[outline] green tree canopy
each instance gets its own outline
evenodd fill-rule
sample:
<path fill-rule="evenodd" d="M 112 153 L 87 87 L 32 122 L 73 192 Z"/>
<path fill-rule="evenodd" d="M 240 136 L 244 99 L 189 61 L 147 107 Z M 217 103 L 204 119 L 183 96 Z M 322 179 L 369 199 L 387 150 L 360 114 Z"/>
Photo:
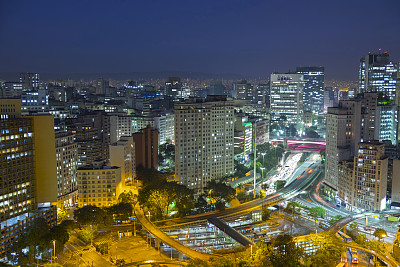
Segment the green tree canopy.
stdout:
<path fill-rule="evenodd" d="M 74 217 L 77 221 L 79 223 L 85 225 L 90 225 L 88 224 L 97 225 L 103 223 L 107 224 L 109 218 L 107 218 L 108 214 L 102 208 L 95 206 L 91 205 L 87 205 L 82 207 L 75 210 L 74 211 Z"/>
<path fill-rule="evenodd" d="M 373 234 L 374 236 L 380 240 L 383 238 L 387 237 L 387 233 L 386 230 L 385 230 L 381 228 L 376 228 L 376 229 Z"/>

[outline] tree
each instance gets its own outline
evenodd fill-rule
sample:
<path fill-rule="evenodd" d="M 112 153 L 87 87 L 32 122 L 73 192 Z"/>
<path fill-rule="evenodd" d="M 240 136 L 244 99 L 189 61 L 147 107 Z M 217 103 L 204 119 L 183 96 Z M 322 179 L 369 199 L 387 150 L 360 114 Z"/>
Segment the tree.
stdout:
<path fill-rule="evenodd" d="M 335 223 L 344 217 L 340 215 L 337 215 L 335 216 L 332 218 L 331 218 L 329 222 L 331 225 Z"/>
<path fill-rule="evenodd" d="M 361 246 L 365 246 L 368 241 L 368 240 L 365 234 L 360 234 L 356 236 L 354 240 L 357 244 L 360 244 Z"/>
<path fill-rule="evenodd" d="M 316 219 L 317 218 L 321 217 L 321 218 L 325 215 L 326 211 L 321 207 L 314 207 L 309 209 L 309 215 L 314 218 Z"/>
<path fill-rule="evenodd" d="M 386 230 L 385 230 L 381 228 L 377 228 L 374 232 L 373 234 L 377 239 L 378 237 L 379 241 L 383 238 L 387 237 L 387 233 Z"/>
<path fill-rule="evenodd" d="M 323 232 L 318 234 L 310 234 L 308 237 L 308 242 L 312 242 L 314 244 L 318 244 L 319 248 L 315 254 L 310 257 L 311 265 L 314 266 L 336 266 L 338 260 L 340 259 L 342 252 L 344 252 L 346 248 L 342 241 L 334 234 L 329 232 Z"/>
<path fill-rule="evenodd" d="M 41 252 L 50 247 L 50 240 L 51 242 L 50 233 L 50 229 L 47 223 L 47 221 L 43 218 L 40 217 L 35 219 L 22 238 L 23 238 L 25 243 L 29 248 L 30 259 L 35 259 L 38 252 Z"/>
<path fill-rule="evenodd" d="M 85 225 L 91 224 L 92 225 L 97 225 L 101 223 L 103 223 L 107 224 L 109 221 L 107 217 L 108 214 L 102 209 L 98 207 L 92 205 L 88 205 L 77 209 L 74 212 L 74 217 L 78 222 L 79 223 Z"/>
<path fill-rule="evenodd" d="M 183 216 L 188 215 L 188 214 L 194 207 L 194 191 L 183 185 L 176 183 L 173 186 L 176 196 L 175 202 L 175 206 L 178 212 L 178 216 Z"/>
<path fill-rule="evenodd" d="M 119 203 L 114 205 L 108 208 L 107 209 L 107 210 L 113 217 L 116 220 L 126 221 L 127 220 L 131 217 L 132 217 L 133 212 L 132 211 L 132 204 L 130 203 L 125 202 L 121 202 Z"/>
<path fill-rule="evenodd" d="M 235 193 L 236 193 L 235 189 L 230 186 L 226 184 L 221 182 L 216 182 L 215 180 L 211 180 L 213 181 L 208 182 L 206 189 L 209 193 L 209 197 L 211 198 L 213 203 L 217 202 L 217 200 L 222 200 L 228 203 L 235 198 Z"/>
<path fill-rule="evenodd" d="M 63 251 L 65 243 L 69 240 L 69 235 L 67 229 L 59 225 L 55 226 L 50 229 L 50 239 L 56 241 L 56 252 L 57 254 Z"/>
<path fill-rule="evenodd" d="M 65 220 L 63 221 L 58 225 L 64 229 L 68 232 L 70 232 L 76 228 L 76 223 L 74 221 L 70 220 Z"/>
<path fill-rule="evenodd" d="M 292 201 L 288 203 L 284 211 L 288 213 L 291 213 L 293 218 L 295 212 L 299 211 L 298 210 L 301 206 L 300 204 L 294 201 Z"/>
<path fill-rule="evenodd" d="M 269 207 L 265 205 L 263 205 L 262 208 L 262 220 L 264 221 L 269 219 L 271 215 L 271 210 L 267 208 Z"/>
<path fill-rule="evenodd" d="M 137 200 L 137 196 L 133 194 L 134 193 L 130 190 L 127 192 L 125 191 L 120 194 L 118 198 L 118 202 L 123 203 L 127 203 L 134 204 Z"/>
<path fill-rule="evenodd" d="M 59 224 L 63 221 L 68 219 L 68 215 L 67 211 L 63 208 L 59 208 L 58 210 L 57 208 L 57 223 Z"/>
<path fill-rule="evenodd" d="M 304 256 L 304 250 L 300 247 L 296 245 L 291 235 L 286 234 L 284 235 L 279 235 L 276 239 L 272 241 L 272 244 L 275 249 L 273 251 L 270 259 L 273 266 L 293 266 L 293 267 L 301 265 L 301 260 Z"/>

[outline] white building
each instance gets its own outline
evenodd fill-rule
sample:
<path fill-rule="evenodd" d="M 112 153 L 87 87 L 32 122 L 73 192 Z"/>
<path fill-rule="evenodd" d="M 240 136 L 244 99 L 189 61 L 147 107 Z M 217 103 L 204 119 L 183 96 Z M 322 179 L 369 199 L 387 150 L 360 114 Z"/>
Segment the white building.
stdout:
<path fill-rule="evenodd" d="M 200 194 L 209 181 L 221 178 L 234 172 L 234 125 L 233 102 L 226 100 L 226 96 L 208 96 L 206 100 L 202 98 L 192 98 L 188 102 L 184 103 L 175 104 L 175 174 L 180 183 L 193 189 Z"/>
<path fill-rule="evenodd" d="M 276 120 L 283 116 L 287 117 L 286 123 L 296 125 L 297 130 L 303 128 L 303 95 L 304 79 L 303 74 L 271 74 L 270 85 L 270 105 L 271 119 Z"/>
<path fill-rule="evenodd" d="M 69 207 L 75 204 L 77 200 L 77 196 L 78 190 L 76 177 L 77 175 L 77 168 L 78 158 L 77 145 L 74 141 L 74 135 L 70 133 L 61 131 L 55 134 L 56 153 L 57 171 L 57 182 L 58 188 L 57 201 L 57 205 L 59 208 L 64 207 Z"/>
<path fill-rule="evenodd" d="M 172 113 L 163 113 L 158 116 L 154 118 L 154 126 L 159 132 L 159 145 L 165 144 L 167 140 L 169 140 L 173 143 L 175 142 L 174 137 L 174 114 Z"/>

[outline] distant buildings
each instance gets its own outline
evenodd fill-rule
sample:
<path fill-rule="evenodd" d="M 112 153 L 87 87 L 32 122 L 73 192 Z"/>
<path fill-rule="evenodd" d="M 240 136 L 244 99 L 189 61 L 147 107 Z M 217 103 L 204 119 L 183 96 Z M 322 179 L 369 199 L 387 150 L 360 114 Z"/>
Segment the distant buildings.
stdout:
<path fill-rule="evenodd" d="M 221 178 L 234 173 L 233 159 L 234 151 L 234 133 L 233 102 L 228 100 L 225 96 L 208 96 L 207 99 L 199 98 L 193 98 L 184 103 L 175 104 L 175 175 L 181 184 L 185 185 L 199 193 L 201 193 L 209 181 Z"/>
<path fill-rule="evenodd" d="M 236 99 L 241 100 L 248 100 L 252 102 L 253 102 L 254 98 L 254 86 L 246 81 L 247 80 L 244 80 L 240 82 L 234 83 L 234 91 L 236 94 Z"/>
<path fill-rule="evenodd" d="M 20 73 L 20 82 L 24 91 L 29 90 L 35 90 L 39 89 L 40 85 L 40 77 L 39 73 Z"/>

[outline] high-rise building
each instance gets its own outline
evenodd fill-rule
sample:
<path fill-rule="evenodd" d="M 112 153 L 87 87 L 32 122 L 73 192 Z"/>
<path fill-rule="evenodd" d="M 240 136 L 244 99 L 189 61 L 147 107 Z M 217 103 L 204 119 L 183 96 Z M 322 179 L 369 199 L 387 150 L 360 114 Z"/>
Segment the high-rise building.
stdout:
<path fill-rule="evenodd" d="M 22 84 L 22 89 L 25 90 L 35 90 L 39 89 L 40 85 L 40 75 L 37 73 L 20 73 L 20 81 Z"/>
<path fill-rule="evenodd" d="M 392 101 L 394 101 L 396 97 L 397 64 L 392 62 L 388 53 L 384 52 L 385 53 L 374 54 L 370 53 L 366 56 L 360 59 L 359 76 L 359 93 L 372 92 L 381 92 L 389 96 Z"/>
<path fill-rule="evenodd" d="M 381 211 L 386 208 L 386 191 L 387 183 L 388 161 L 384 154 L 385 150 L 384 144 L 374 141 L 366 141 L 368 142 L 359 143 L 357 155 L 354 159 L 354 197 L 352 205 L 362 211 Z"/>
<path fill-rule="evenodd" d="M 157 129 L 151 128 L 151 126 L 147 126 L 147 127 L 143 129 L 138 132 L 133 134 L 133 138 L 135 143 L 135 155 L 136 167 L 140 165 L 145 168 L 151 168 L 158 169 L 158 144 L 159 134 Z"/>
<path fill-rule="evenodd" d="M 108 154 L 104 150 L 101 139 L 99 138 L 97 129 L 93 127 L 86 124 L 79 124 L 75 125 L 75 129 L 73 132 L 75 135 L 75 142 L 77 143 L 78 151 L 78 166 L 90 165 L 94 161 L 100 160 L 105 158 L 105 154 Z"/>
<path fill-rule="evenodd" d="M 174 143 L 174 114 L 169 112 L 164 112 L 153 118 L 155 119 L 154 120 L 154 126 L 159 132 L 159 145 L 161 145 L 167 142 L 167 140 L 172 141 L 170 142 Z"/>
<path fill-rule="evenodd" d="M 41 112 L 48 111 L 48 95 L 47 90 L 43 89 L 37 89 L 39 90 L 31 91 L 26 91 L 22 92 L 21 98 L 22 106 L 22 110 L 24 114 L 28 114 L 32 112 Z"/>
<path fill-rule="evenodd" d="M 175 174 L 180 183 L 189 187 L 199 193 L 206 187 L 208 182 L 234 173 L 234 126 L 233 101 L 227 100 L 226 96 L 209 96 L 205 99 L 201 98 L 191 98 L 185 103 L 175 104 Z"/>
<path fill-rule="evenodd" d="M 109 90 L 109 81 L 105 79 L 101 78 L 99 78 L 96 83 L 96 94 L 106 95 Z"/>
<path fill-rule="evenodd" d="M 236 99 L 241 100 L 248 100 L 253 102 L 254 98 L 254 89 L 253 85 L 249 83 L 245 80 L 243 80 L 240 82 L 234 83 L 234 91 L 236 94 Z"/>
<path fill-rule="evenodd" d="M 19 99 L 0 99 L 0 145 L 2 149 L 0 159 L 0 182 L 2 190 L 0 192 L 0 223 L 1 227 L 0 240 L 0 258 L 4 258 L 12 243 L 24 233 L 24 229 L 29 226 L 36 217 L 44 217 L 51 227 L 56 223 L 56 206 L 51 205 L 57 202 L 57 180 L 53 116 L 40 116 L 22 117 Z"/>
<path fill-rule="evenodd" d="M 77 182 L 78 149 L 74 139 L 75 139 L 75 135 L 68 132 L 58 131 L 55 137 L 56 150 L 57 172 L 58 193 L 57 202 L 57 206 L 60 208 L 67 207 L 71 207 L 77 203 L 77 195 L 78 191 Z"/>
<path fill-rule="evenodd" d="M 113 143 L 109 145 L 109 166 L 116 166 L 121 168 L 121 180 L 123 183 L 123 185 L 131 183 L 136 175 L 135 150 L 135 143 L 132 136 L 122 136 L 118 142 Z"/>
<path fill-rule="evenodd" d="M 316 114 L 322 114 L 323 110 L 324 94 L 324 67 L 296 67 L 296 73 L 303 74 L 304 78 L 303 101 L 304 111 L 310 111 Z"/>
<path fill-rule="evenodd" d="M 272 120 L 277 120 L 283 116 L 286 118 L 286 123 L 295 125 L 297 129 L 301 129 L 303 126 L 303 94 L 304 78 L 303 74 L 271 74 L 270 85 L 270 111 Z"/>

